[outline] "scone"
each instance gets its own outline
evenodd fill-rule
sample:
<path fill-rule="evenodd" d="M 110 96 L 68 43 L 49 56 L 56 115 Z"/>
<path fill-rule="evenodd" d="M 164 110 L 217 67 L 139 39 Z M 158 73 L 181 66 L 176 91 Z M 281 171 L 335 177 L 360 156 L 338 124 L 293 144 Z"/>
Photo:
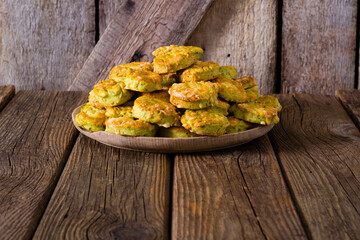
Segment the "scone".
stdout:
<path fill-rule="evenodd" d="M 175 72 L 179 70 L 184 69 L 192 65 L 202 55 L 203 51 L 201 48 L 189 46 L 180 46 L 173 45 L 169 46 L 161 47 L 154 51 L 153 54 L 155 57 L 153 63 L 154 72 L 162 74 L 166 73 Z"/>
<path fill-rule="evenodd" d="M 228 119 L 230 125 L 226 128 L 226 132 L 227 134 L 240 132 L 243 131 L 250 129 L 252 126 L 252 124 L 236 118 L 232 116 L 231 115 Z"/>
<path fill-rule="evenodd" d="M 175 84 L 169 89 L 170 97 L 170 102 L 174 105 L 179 108 L 192 109 L 200 109 L 209 107 L 214 105 L 218 100 L 217 85 L 213 83 L 209 82 L 188 82 L 182 83 Z"/>
<path fill-rule="evenodd" d="M 133 96 L 133 92 L 126 89 L 124 83 L 120 82 L 117 82 L 112 79 L 108 79 L 108 80 L 101 81 L 97 83 L 92 91 L 90 91 L 89 96 L 89 100 L 90 104 L 97 108 L 103 108 L 107 107 L 120 105 L 126 102 Z"/>
<path fill-rule="evenodd" d="M 255 100 L 259 98 L 260 97 L 262 96 L 259 94 L 257 86 L 254 86 L 245 90 L 247 97 L 247 101 L 250 102 Z"/>
<path fill-rule="evenodd" d="M 110 118 L 105 121 L 106 128 L 105 131 L 110 133 L 119 134 L 117 135 L 135 136 L 139 136 L 154 137 L 156 133 L 157 129 L 157 127 L 156 126 L 149 123 L 147 123 L 141 120 L 136 120 L 132 118 L 128 117 L 120 117 L 118 118 Z"/>
<path fill-rule="evenodd" d="M 132 117 L 132 106 L 120 106 L 116 107 L 107 107 L 105 113 L 106 117 L 110 118 L 123 117 Z"/>
<path fill-rule="evenodd" d="M 123 67 L 121 68 L 113 69 L 109 77 L 114 80 L 118 82 L 122 82 L 125 84 L 125 88 L 135 91 L 142 92 L 150 92 L 163 89 L 162 82 L 162 77 L 158 74 L 151 71 L 146 70 L 142 69 L 135 69 L 127 67 Z"/>
<path fill-rule="evenodd" d="M 276 113 L 281 110 L 281 105 L 275 97 L 269 96 L 264 96 L 254 101 L 247 103 L 239 104 L 235 104 L 228 109 L 233 113 L 236 118 L 244 120 L 248 122 L 255 123 L 263 125 L 269 125 L 278 123 L 279 119 Z"/>
<path fill-rule="evenodd" d="M 104 123 L 106 118 L 104 109 L 100 109 L 93 107 L 90 103 L 86 103 L 81 109 L 80 113 L 76 114 L 75 121 L 77 125 L 87 130 L 92 131 L 103 131 L 105 127 L 104 128 Z"/>
<path fill-rule="evenodd" d="M 253 76 L 242 76 L 244 77 L 237 78 L 236 81 L 240 82 L 245 89 L 251 88 L 256 86 L 255 80 Z"/>
<path fill-rule="evenodd" d="M 138 118 L 143 121 L 156 124 L 160 126 L 168 128 L 168 127 L 172 126 L 180 120 L 180 116 L 175 107 L 171 104 L 160 99 L 152 97 L 146 96 L 141 96 L 135 100 L 132 113 L 134 118 Z"/>
<path fill-rule="evenodd" d="M 173 84 L 177 82 L 177 78 L 178 78 L 176 73 L 172 72 L 174 73 L 170 73 L 160 74 L 162 81 L 161 80 L 162 88 L 162 89 L 166 89 L 165 90 L 169 89 L 172 85 Z"/>
<path fill-rule="evenodd" d="M 220 72 L 220 77 L 227 78 L 236 79 L 237 74 L 236 72 L 236 68 L 232 66 L 221 66 L 219 70 Z"/>
<path fill-rule="evenodd" d="M 159 128 L 157 135 L 157 136 L 162 137 L 177 138 L 194 137 L 198 136 L 197 134 L 193 133 L 182 127 L 171 127 L 169 128 Z"/>
<path fill-rule="evenodd" d="M 229 78 L 218 78 L 212 81 L 217 84 L 219 89 L 218 91 L 219 97 L 227 101 L 233 102 L 240 103 L 246 102 L 248 98 L 245 90 L 241 84 Z"/>
<path fill-rule="evenodd" d="M 140 94 L 143 96 L 145 96 L 154 97 L 162 100 L 166 102 L 170 102 L 170 94 L 165 90 L 160 90 L 162 91 L 157 91 L 145 93 Z"/>
<path fill-rule="evenodd" d="M 220 76 L 220 73 L 219 68 L 220 68 L 219 64 L 211 61 L 206 62 L 196 61 L 195 62 L 195 63 L 181 73 L 179 78 L 180 82 L 188 82 L 207 81 L 216 78 Z"/>
<path fill-rule="evenodd" d="M 228 111 L 230 107 L 230 104 L 224 101 L 222 101 L 218 99 L 218 100 L 211 108 L 215 110 L 219 111 L 225 116 L 229 115 L 228 114 Z"/>
<path fill-rule="evenodd" d="M 229 121 L 223 114 L 218 111 L 211 109 L 202 109 L 198 110 L 186 110 L 184 114 L 181 118 L 181 122 L 183 127 L 188 130 L 199 135 L 219 136 L 225 133 L 226 129 L 229 125 Z"/>

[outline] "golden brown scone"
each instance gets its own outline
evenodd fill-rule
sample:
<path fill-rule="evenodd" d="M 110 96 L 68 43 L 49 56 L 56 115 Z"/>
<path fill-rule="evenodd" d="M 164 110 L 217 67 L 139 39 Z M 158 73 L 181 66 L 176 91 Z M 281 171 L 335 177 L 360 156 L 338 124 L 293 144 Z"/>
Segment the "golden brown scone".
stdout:
<path fill-rule="evenodd" d="M 238 119 L 234 117 L 230 116 L 229 118 L 228 116 L 229 123 L 230 125 L 226 128 L 226 132 L 227 134 L 240 132 L 243 131 L 250 129 L 252 126 L 252 124 L 248 122 Z"/>
<path fill-rule="evenodd" d="M 110 118 L 105 121 L 106 128 L 105 131 L 110 133 L 119 134 L 117 135 L 135 136 L 139 136 L 154 137 L 156 133 L 157 129 L 157 126 L 145 122 L 141 120 L 136 120 L 132 118 L 128 117 L 120 117 L 118 118 Z"/>
<path fill-rule="evenodd" d="M 253 76 L 242 76 L 244 77 L 237 78 L 236 81 L 240 82 L 245 89 L 247 89 L 257 86 L 257 83 L 256 85 L 255 80 Z"/>
<path fill-rule="evenodd" d="M 179 70 L 184 69 L 190 66 L 200 57 L 203 52 L 201 48 L 189 46 L 180 46 L 173 45 L 169 46 L 162 47 L 154 51 L 152 55 L 156 56 L 153 61 L 154 72 L 162 74 L 166 73 L 175 72 Z"/>
<path fill-rule="evenodd" d="M 171 104 L 160 99 L 148 96 L 141 96 L 135 100 L 132 112 L 133 116 L 134 117 L 146 122 L 152 123 L 164 127 L 169 128 L 167 127 L 173 126 L 179 121 L 180 117 L 179 113 L 177 111 L 176 107 Z"/>
<path fill-rule="evenodd" d="M 87 130 L 92 131 L 100 131 L 104 130 L 104 123 L 106 118 L 105 114 L 105 110 L 93 107 L 90 103 L 86 103 L 81 109 L 80 113 L 76 115 L 75 120 L 76 124 L 81 127 Z"/>
<path fill-rule="evenodd" d="M 192 109 L 199 109 L 206 108 L 212 106 L 217 103 L 218 95 L 217 91 L 218 91 L 217 85 L 213 83 L 209 82 L 187 82 L 183 83 L 175 84 L 169 89 L 170 97 L 170 102 L 174 105 L 179 108 Z"/>
<path fill-rule="evenodd" d="M 279 118 L 276 113 L 281 110 L 281 105 L 275 97 L 269 96 L 263 96 L 256 100 L 251 102 L 239 104 L 235 104 L 230 107 L 230 112 L 232 112 L 236 118 L 244 120 L 248 122 L 255 123 L 263 125 L 268 125 L 275 124 L 279 122 Z"/>
<path fill-rule="evenodd" d="M 247 101 L 250 102 L 255 100 L 259 98 L 260 97 L 262 96 L 259 94 L 257 86 L 255 86 L 250 88 L 249 88 L 245 90 L 246 92 L 247 97 Z"/>
<path fill-rule="evenodd" d="M 142 92 L 150 92 L 163 89 L 162 81 L 162 77 L 158 74 L 151 71 L 140 69 L 135 69 L 123 67 L 119 68 L 113 69 L 110 75 L 110 78 L 118 82 L 122 82 L 125 84 L 125 88 L 135 91 Z"/>
<path fill-rule="evenodd" d="M 93 90 L 89 94 L 89 101 L 91 105 L 97 108 L 101 109 L 107 107 L 115 106 L 120 105 L 126 102 L 133 96 L 133 92 L 126 89 L 124 83 L 120 82 L 117 82 L 112 79 L 107 79 L 99 82 L 95 85 Z"/>
<path fill-rule="evenodd" d="M 234 80 L 235 80 L 237 75 L 236 70 L 236 68 L 232 66 L 221 66 L 220 69 L 220 76 L 226 78 L 230 78 Z"/>
<path fill-rule="evenodd" d="M 182 126 L 186 129 L 199 135 L 204 135 L 217 136 L 221 135 L 225 133 L 226 129 L 229 125 L 229 121 L 223 114 L 216 110 L 211 109 L 190 110 L 186 110 L 184 114 L 181 119 Z"/>
<path fill-rule="evenodd" d="M 157 91 L 145 93 L 140 94 L 143 96 L 148 96 L 157 98 L 162 100 L 166 102 L 170 102 L 170 94 L 165 90 L 160 90 L 162 91 Z"/>
<path fill-rule="evenodd" d="M 207 81 L 216 78 L 220 76 L 220 73 L 219 68 L 220 68 L 219 64 L 211 61 L 205 62 L 199 61 L 195 61 L 195 63 L 188 68 L 183 71 L 180 75 L 180 82 L 188 82 Z"/>
<path fill-rule="evenodd" d="M 222 77 L 213 80 L 213 82 L 217 84 L 219 89 L 219 97 L 227 101 L 240 103 L 248 101 L 247 100 L 247 95 L 245 90 L 242 85 L 238 82 L 229 78 L 220 78 Z"/>

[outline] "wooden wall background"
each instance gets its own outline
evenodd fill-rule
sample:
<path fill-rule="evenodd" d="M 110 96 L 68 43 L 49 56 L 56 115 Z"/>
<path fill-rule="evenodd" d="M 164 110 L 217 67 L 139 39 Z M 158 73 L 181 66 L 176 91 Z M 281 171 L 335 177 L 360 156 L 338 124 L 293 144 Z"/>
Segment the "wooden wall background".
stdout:
<path fill-rule="evenodd" d="M 290 0 L 214 0 L 200 22 L 185 43 L 204 48 L 203 60 L 211 60 L 237 67 L 239 75 L 254 75 L 259 85 L 260 93 L 284 93 L 299 92 L 329 94 L 333 95 L 338 88 L 359 88 L 359 37 L 358 0 L 304 0 L 300 1 Z M 103 34 L 108 34 L 105 30 L 121 6 L 139 4 L 139 0 L 91 0 L 79 1 L 35 0 L 31 1 L 19 0 L 1 0 L 0 8 L 0 85 L 14 84 L 17 90 L 28 89 L 66 90 L 70 88 L 77 75 L 84 72 L 87 68 L 82 68 L 86 60 Z"/>

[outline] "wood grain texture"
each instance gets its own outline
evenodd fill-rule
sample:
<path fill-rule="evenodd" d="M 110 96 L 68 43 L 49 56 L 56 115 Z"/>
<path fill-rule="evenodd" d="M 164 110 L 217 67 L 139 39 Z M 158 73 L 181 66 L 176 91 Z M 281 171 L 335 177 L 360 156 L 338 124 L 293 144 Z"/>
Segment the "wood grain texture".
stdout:
<path fill-rule="evenodd" d="M 281 92 L 286 93 L 298 92 L 305 93 L 317 93 L 333 95 L 336 89 L 343 88 L 353 88 L 354 84 L 355 74 L 356 24 L 357 8 L 357 0 L 336 1 L 328 0 L 321 1 L 305 0 L 299 1 L 283 0 L 282 50 L 281 73 L 282 77 Z"/>
<path fill-rule="evenodd" d="M 69 90 L 90 90 L 97 81 L 106 79 L 112 67 L 118 64 L 134 61 L 152 61 L 152 51 L 161 46 L 172 44 L 183 44 L 197 25 L 213 0 L 192 0 L 176 1 L 156 0 L 152 1 L 130 0 L 122 1 L 117 11 L 112 17 L 112 22 L 111 22 L 70 87 Z"/>
<path fill-rule="evenodd" d="M 350 89 L 342 89 L 340 90 L 336 90 L 335 94 L 341 101 L 344 107 L 353 120 L 354 122 L 358 127 L 360 130 L 360 90 Z"/>
<path fill-rule="evenodd" d="M 17 90 L 26 89 L 35 89 L 64 90 L 68 88 L 95 45 L 95 0 L 78 1 L 74 0 L 61 1 L 45 0 L 37 0 L 31 1 L 21 0 L 17 1 L 9 0 L 3 0 L 0 4 L 0 85 L 14 84 Z"/>
<path fill-rule="evenodd" d="M 253 75 L 258 83 L 260 92 L 266 94 L 275 92 L 275 78 L 277 38 L 276 36 L 277 28 L 277 18 L 278 0 L 259 1 L 255 0 L 238 1 L 236 0 L 216 0 L 204 17 L 187 42 L 188 45 L 193 45 L 202 47 L 205 51 L 201 59 L 215 61 L 223 65 L 232 65 L 236 67 L 239 76 L 246 75 Z"/>
<path fill-rule="evenodd" d="M 82 135 L 80 135 L 43 217 L 33 239 L 168 239 L 169 222 L 170 172 L 171 165 L 167 155 L 137 152 L 121 150 L 103 145 Z"/>
<path fill-rule="evenodd" d="M 220 151 L 209 153 L 176 155 L 174 171 L 172 235 L 172 239 L 306 239 L 305 233 L 281 175 L 280 169 L 268 138 L 265 136 L 252 142 L 227 151 Z"/>
<path fill-rule="evenodd" d="M 126 0 L 99 0 L 99 32 L 100 38 L 105 31 L 107 27 L 110 23 L 118 8 L 121 4 L 121 3 L 125 1 Z"/>
<path fill-rule="evenodd" d="M 0 111 L 4 108 L 7 103 L 12 99 L 15 94 L 15 89 L 14 85 L 10 85 L 8 86 L 0 86 Z"/>
<path fill-rule="evenodd" d="M 20 91 L 0 113 L 0 225 L 1 239 L 27 239 L 31 237 L 41 217 L 65 162 L 74 143 L 77 133 L 71 121 L 71 108 L 85 99 L 86 95 L 78 92 L 55 92 L 33 91 Z"/>
<path fill-rule="evenodd" d="M 280 95 L 280 101 L 283 107 L 280 118 L 280 123 L 273 128 L 269 135 L 275 151 L 296 203 L 305 224 L 312 239 L 358 239 L 360 233 L 360 133 L 347 114 L 338 100 L 334 97 L 319 95 L 307 95 Z"/>

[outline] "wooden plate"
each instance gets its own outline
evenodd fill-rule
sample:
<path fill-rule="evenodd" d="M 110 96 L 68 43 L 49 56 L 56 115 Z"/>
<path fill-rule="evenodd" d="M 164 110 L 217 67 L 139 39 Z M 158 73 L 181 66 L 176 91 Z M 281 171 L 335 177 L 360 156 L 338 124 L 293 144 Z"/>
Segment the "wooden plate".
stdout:
<path fill-rule="evenodd" d="M 261 126 L 245 131 L 237 133 L 223 135 L 215 137 L 208 136 L 188 138 L 176 138 L 154 137 L 140 137 L 122 136 L 109 133 L 103 131 L 93 132 L 83 129 L 75 124 L 75 116 L 79 113 L 82 106 L 78 106 L 72 113 L 72 119 L 75 126 L 80 132 L 88 137 L 104 144 L 118 148 L 139 151 L 153 152 L 176 153 L 210 151 L 233 147 L 239 145 L 246 143 L 259 137 L 264 135 L 273 128 L 274 125 L 265 126 Z"/>

